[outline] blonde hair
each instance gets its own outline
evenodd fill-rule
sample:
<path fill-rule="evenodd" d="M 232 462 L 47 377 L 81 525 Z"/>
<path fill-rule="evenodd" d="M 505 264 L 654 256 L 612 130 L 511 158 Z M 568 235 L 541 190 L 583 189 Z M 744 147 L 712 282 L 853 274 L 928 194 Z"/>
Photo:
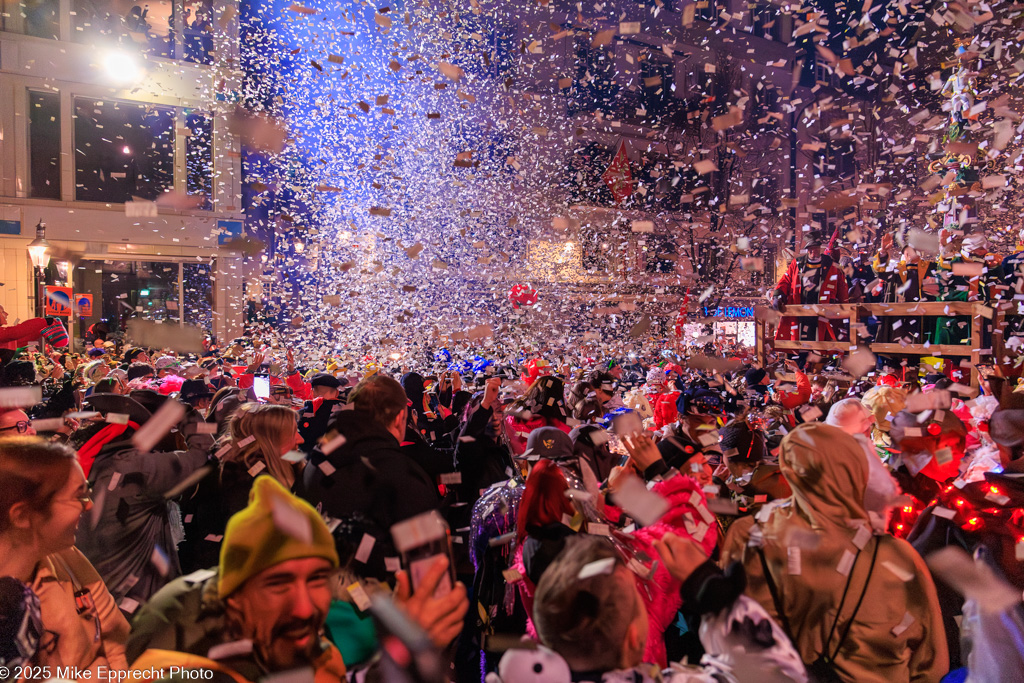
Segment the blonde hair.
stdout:
<path fill-rule="evenodd" d="M 241 463 L 248 469 L 261 462 L 266 466 L 267 472 L 289 490 L 295 482 L 296 472 L 293 464 L 282 459 L 280 451 L 283 443 L 294 435 L 297 425 L 297 413 L 287 406 L 270 404 L 244 403 L 230 417 L 228 423 L 228 442 L 234 446 L 222 460 Z M 250 437 L 254 439 L 240 448 L 236 445 Z"/>

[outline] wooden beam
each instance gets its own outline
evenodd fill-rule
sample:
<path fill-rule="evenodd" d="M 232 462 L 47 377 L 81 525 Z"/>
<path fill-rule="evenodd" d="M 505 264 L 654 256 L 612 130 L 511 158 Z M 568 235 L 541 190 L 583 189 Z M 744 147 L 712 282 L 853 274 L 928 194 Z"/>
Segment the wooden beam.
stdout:
<path fill-rule="evenodd" d="M 973 315 L 978 304 L 971 302 L 950 301 L 946 302 L 937 301 L 935 302 L 921 302 L 905 304 L 889 303 L 859 304 L 861 308 L 876 316 L 886 317 L 891 316 L 938 316 Z"/>
<path fill-rule="evenodd" d="M 849 351 L 851 346 L 850 342 L 829 342 L 807 341 L 792 341 L 776 340 L 773 344 L 773 348 L 783 350 L 808 351 Z"/>
<path fill-rule="evenodd" d="M 965 357 L 970 357 L 974 351 L 969 344 L 957 345 L 931 345 L 927 347 L 917 344 L 908 345 L 904 346 L 898 343 L 877 343 L 869 345 L 872 351 L 876 353 L 929 356 L 930 355 L 940 357 L 944 356 Z"/>

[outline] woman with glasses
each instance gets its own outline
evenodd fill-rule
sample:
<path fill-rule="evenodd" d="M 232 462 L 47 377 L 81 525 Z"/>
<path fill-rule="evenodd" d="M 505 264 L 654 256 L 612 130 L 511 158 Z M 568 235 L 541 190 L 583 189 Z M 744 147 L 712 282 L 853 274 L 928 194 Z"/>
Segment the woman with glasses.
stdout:
<path fill-rule="evenodd" d="M 92 565 L 73 545 L 82 514 L 92 509 L 91 495 L 83 472 L 72 450 L 62 445 L 48 443 L 36 437 L 19 435 L 0 438 L 0 580 L 9 583 L 14 579 L 38 597 L 41 635 L 37 637 L 34 629 L 18 642 L 22 663 L 39 666 L 73 666 L 92 670 L 94 679 L 101 668 L 127 669 L 124 646 L 130 627 Z"/>

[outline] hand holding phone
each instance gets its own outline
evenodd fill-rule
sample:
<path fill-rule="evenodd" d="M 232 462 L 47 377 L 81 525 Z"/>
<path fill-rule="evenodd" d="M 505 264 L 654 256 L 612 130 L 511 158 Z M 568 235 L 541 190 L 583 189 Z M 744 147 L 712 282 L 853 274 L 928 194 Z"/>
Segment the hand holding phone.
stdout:
<path fill-rule="evenodd" d="M 254 394 L 258 401 L 263 402 L 267 401 L 270 395 L 270 380 L 269 376 L 255 376 L 253 386 Z"/>
<path fill-rule="evenodd" d="M 439 598 L 451 591 L 455 583 L 451 546 L 450 531 L 448 525 L 438 511 L 432 510 L 391 526 L 391 532 L 396 548 L 400 553 L 403 565 L 408 572 L 412 589 L 415 591 L 432 577 L 432 569 L 439 558 L 447 558 L 447 572 L 444 577 L 438 579 L 433 591 L 434 598 Z"/>
<path fill-rule="evenodd" d="M 396 576 L 395 602 L 404 609 L 408 616 L 427 632 L 437 647 L 444 648 L 454 640 L 462 630 L 464 617 L 469 605 L 464 584 L 456 583 L 454 588 L 440 595 L 438 591 L 442 585 L 448 581 L 450 570 L 450 562 L 447 557 L 441 556 L 434 559 L 427 567 L 415 589 L 411 587 L 410 575 L 404 571 L 398 572 Z"/>

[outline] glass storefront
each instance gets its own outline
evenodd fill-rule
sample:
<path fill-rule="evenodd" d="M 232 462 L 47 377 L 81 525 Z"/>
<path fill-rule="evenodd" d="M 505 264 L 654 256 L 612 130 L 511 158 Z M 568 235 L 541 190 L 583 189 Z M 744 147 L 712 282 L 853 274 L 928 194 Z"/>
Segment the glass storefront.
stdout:
<path fill-rule="evenodd" d="M 74 276 L 74 290 L 76 294 L 91 294 L 93 298 L 93 315 L 78 320 L 78 336 L 93 323 L 105 322 L 113 335 L 123 334 L 129 319 L 134 317 L 168 323 L 183 323 L 198 326 L 207 331 L 212 330 L 213 266 L 207 262 L 176 262 L 109 260 L 84 260 L 79 263 Z"/>

